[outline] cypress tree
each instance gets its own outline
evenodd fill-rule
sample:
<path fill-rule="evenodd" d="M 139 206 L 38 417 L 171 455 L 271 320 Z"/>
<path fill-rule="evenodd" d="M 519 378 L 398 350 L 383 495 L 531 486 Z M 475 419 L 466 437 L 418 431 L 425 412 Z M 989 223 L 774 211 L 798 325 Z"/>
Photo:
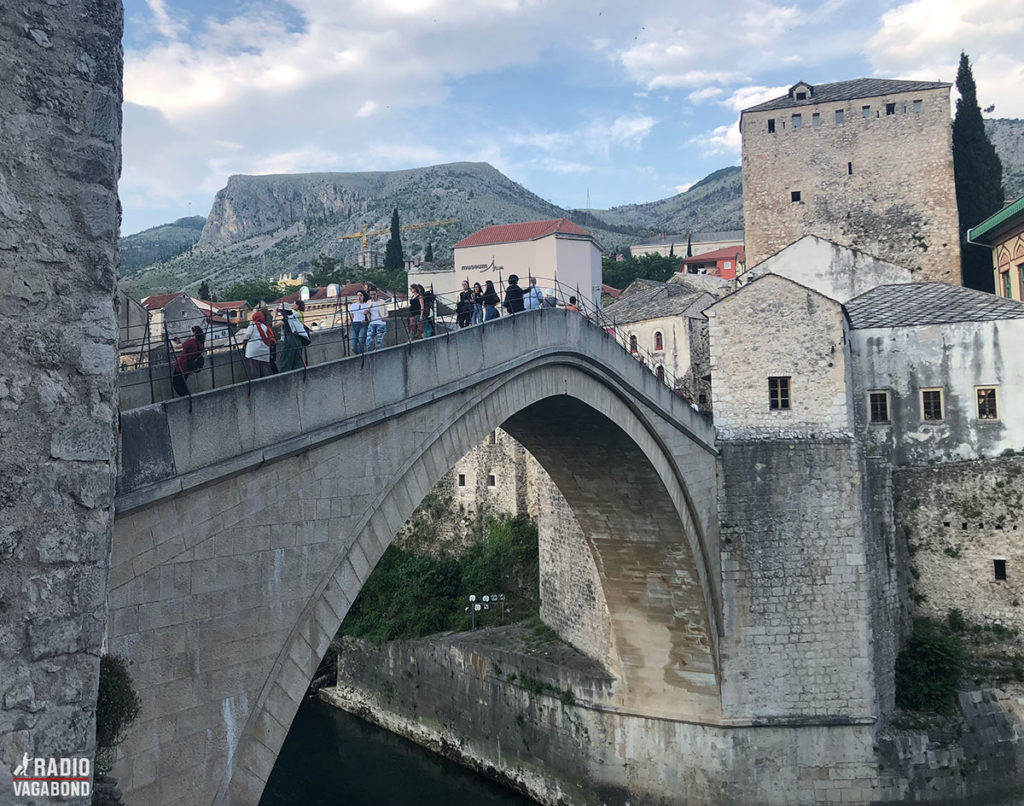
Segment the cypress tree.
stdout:
<path fill-rule="evenodd" d="M 200 285 L 198 292 L 198 296 L 200 300 L 209 301 L 211 300 L 211 293 L 208 281 L 204 279 Z"/>
<path fill-rule="evenodd" d="M 400 234 L 399 210 L 396 206 L 393 211 L 390 228 L 390 236 L 386 246 L 384 262 L 384 271 L 390 271 L 400 270 L 404 268 L 404 257 Z"/>
<path fill-rule="evenodd" d="M 427 262 L 434 262 L 434 257 L 432 248 L 432 244 L 428 241 L 427 247 L 424 259 Z"/>
<path fill-rule="evenodd" d="M 965 286 L 989 292 L 994 291 L 991 249 L 966 243 L 967 231 L 1001 208 L 1004 200 L 1001 161 L 986 133 L 977 98 L 976 86 L 968 56 L 962 51 L 955 85 L 961 97 L 956 101 L 956 112 L 952 127 L 952 142 L 955 184 L 962 252 L 961 257 L 962 281 Z"/>
<path fill-rule="evenodd" d="M 687 235 L 687 247 L 686 256 L 687 258 L 692 257 L 692 241 L 691 234 L 688 230 Z"/>

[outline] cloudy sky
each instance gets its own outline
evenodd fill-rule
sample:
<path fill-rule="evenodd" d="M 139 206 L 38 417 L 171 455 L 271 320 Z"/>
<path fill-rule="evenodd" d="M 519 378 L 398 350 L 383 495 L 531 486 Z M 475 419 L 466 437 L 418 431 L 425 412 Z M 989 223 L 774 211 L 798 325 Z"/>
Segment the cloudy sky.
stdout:
<path fill-rule="evenodd" d="M 902 4 L 877 0 L 716 0 L 244 0 L 125 0 L 124 154 L 121 188 L 124 235 L 190 214 L 208 214 L 214 194 L 232 174 L 403 169 L 459 160 L 486 161 L 547 200 L 568 207 L 599 207 L 670 197 L 717 168 L 739 163 L 738 113 L 742 108 L 778 95 L 800 78 L 815 83 L 869 76 L 952 81 L 961 48 L 971 55 L 982 107 L 995 103 L 995 117 L 1024 117 L 1024 0 L 913 0 Z"/>

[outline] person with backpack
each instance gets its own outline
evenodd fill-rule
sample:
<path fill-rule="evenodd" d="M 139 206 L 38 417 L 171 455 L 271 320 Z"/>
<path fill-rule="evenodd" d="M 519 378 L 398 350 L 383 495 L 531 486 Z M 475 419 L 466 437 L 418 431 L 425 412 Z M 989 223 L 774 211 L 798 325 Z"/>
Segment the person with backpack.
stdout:
<path fill-rule="evenodd" d="M 205 343 L 205 334 L 202 328 L 194 325 L 191 329 L 192 336 L 182 343 L 180 352 L 175 362 L 172 377 L 172 387 L 177 396 L 188 396 L 190 392 L 187 385 L 187 377 L 192 374 L 202 369 L 205 363 L 204 353 Z"/>
<path fill-rule="evenodd" d="M 513 274 L 508 277 L 508 285 L 505 291 L 504 308 L 511 314 L 513 314 L 524 311 L 524 293 L 522 288 L 518 286 L 518 276 Z"/>
<path fill-rule="evenodd" d="M 277 342 L 272 328 L 267 325 L 265 314 L 258 310 L 252 314 L 252 321 L 245 334 L 243 341 L 245 348 L 245 363 L 250 380 L 269 376 L 274 374 L 271 355 L 271 349 L 276 347 Z"/>
<path fill-rule="evenodd" d="M 303 347 L 309 343 L 309 339 L 305 335 L 305 329 L 298 317 L 292 310 L 282 307 L 280 311 L 282 322 L 282 333 L 281 348 L 277 360 L 279 372 L 286 372 L 303 367 Z"/>

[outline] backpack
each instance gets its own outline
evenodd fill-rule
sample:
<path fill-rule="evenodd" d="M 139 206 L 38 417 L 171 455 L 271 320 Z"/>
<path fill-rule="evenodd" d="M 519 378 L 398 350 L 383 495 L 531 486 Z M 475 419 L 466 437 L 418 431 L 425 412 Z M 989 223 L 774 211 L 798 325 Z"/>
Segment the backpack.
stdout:
<path fill-rule="evenodd" d="M 189 372 L 199 372 L 205 365 L 204 351 L 201 350 L 189 356 L 187 363 L 187 368 Z"/>
<path fill-rule="evenodd" d="M 299 320 L 297 316 L 293 315 L 288 318 L 288 323 L 291 331 L 297 338 L 303 347 L 307 347 L 311 344 L 311 339 L 301 320 Z"/>

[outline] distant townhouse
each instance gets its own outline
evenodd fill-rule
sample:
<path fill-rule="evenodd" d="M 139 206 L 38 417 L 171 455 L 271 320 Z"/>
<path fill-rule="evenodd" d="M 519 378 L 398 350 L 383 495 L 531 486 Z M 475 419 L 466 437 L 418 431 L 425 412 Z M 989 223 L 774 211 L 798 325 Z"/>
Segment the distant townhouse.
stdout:
<path fill-rule="evenodd" d="M 694 258 L 721 249 L 730 249 L 744 246 L 744 233 L 741 229 L 734 231 L 721 231 L 669 234 L 631 245 L 630 252 L 633 257 L 640 257 L 646 254 L 659 254 L 663 256 L 686 257 L 688 242 Z"/>
<path fill-rule="evenodd" d="M 681 272 L 693 274 L 706 274 L 718 276 L 727 279 L 734 279 L 743 272 L 745 264 L 745 251 L 742 245 L 725 247 L 706 253 L 684 258 L 681 263 Z"/>
<path fill-rule="evenodd" d="M 525 287 L 528 277 L 536 277 L 541 288 L 554 290 L 560 299 L 577 294 L 600 305 L 602 293 L 601 249 L 595 238 L 585 229 L 565 218 L 484 227 L 454 245 L 454 267 L 445 270 L 432 264 L 423 264 L 418 271 L 410 273 L 409 280 L 433 289 L 436 294 L 450 297 L 460 289 L 463 280 L 483 285 L 486 280 L 492 280 L 496 288 L 513 274 L 520 278 L 520 285 Z"/>
<path fill-rule="evenodd" d="M 1020 301 L 1024 300 L 1024 197 L 1021 197 L 970 230 L 968 234 L 968 241 L 990 247 L 992 252 L 995 291 L 999 296 Z"/>
<path fill-rule="evenodd" d="M 814 85 L 801 81 L 791 87 L 786 95 L 746 109 L 741 114 L 743 193 L 747 261 L 752 267 L 806 234 L 813 234 L 913 270 L 917 279 L 961 284 L 957 209 L 953 173 L 948 83 L 873 79 L 854 80 Z"/>

